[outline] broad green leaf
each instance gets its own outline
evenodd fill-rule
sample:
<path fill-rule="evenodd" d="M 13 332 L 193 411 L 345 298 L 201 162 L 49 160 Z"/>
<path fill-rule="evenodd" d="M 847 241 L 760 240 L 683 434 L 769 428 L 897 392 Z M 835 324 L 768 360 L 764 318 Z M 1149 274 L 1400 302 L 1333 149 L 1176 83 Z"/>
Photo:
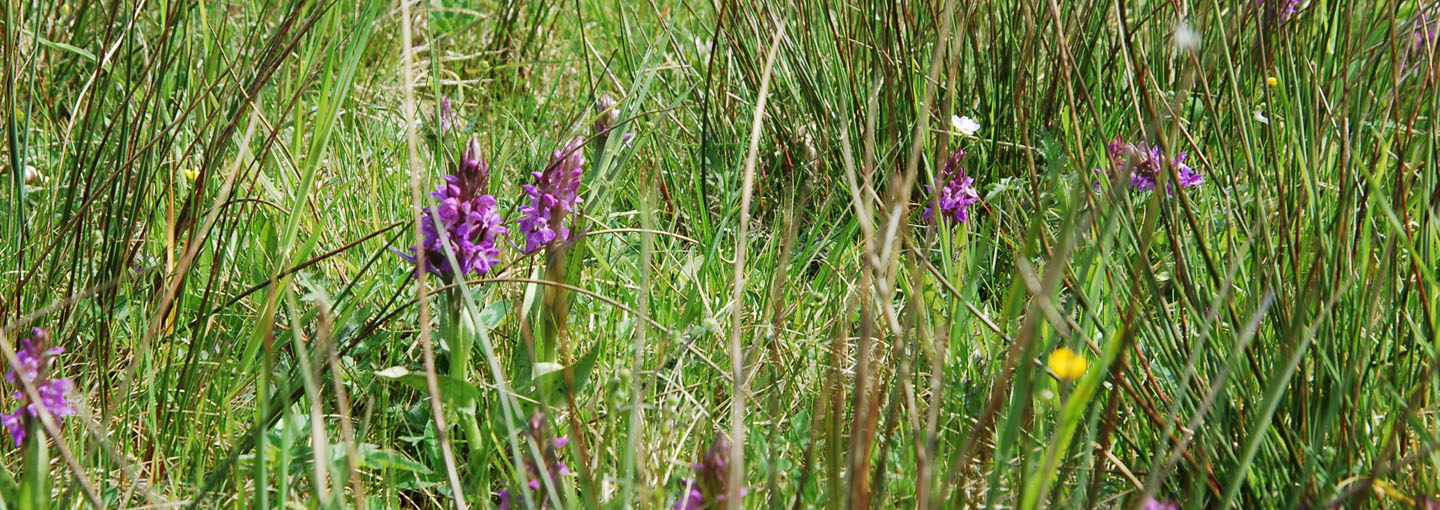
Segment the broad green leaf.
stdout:
<path fill-rule="evenodd" d="M 442 402 L 456 410 L 473 412 L 474 405 L 479 399 L 480 393 L 478 389 L 469 383 L 444 375 L 437 374 L 436 376 Z M 429 387 L 424 373 L 411 372 L 403 367 L 396 366 L 379 371 L 375 375 L 402 383 L 425 393 L 429 393 Z"/>
<path fill-rule="evenodd" d="M 507 315 L 510 310 L 511 306 L 508 301 L 497 301 L 487 306 L 480 314 L 480 320 L 483 326 L 488 330 L 492 330 L 502 324 Z"/>

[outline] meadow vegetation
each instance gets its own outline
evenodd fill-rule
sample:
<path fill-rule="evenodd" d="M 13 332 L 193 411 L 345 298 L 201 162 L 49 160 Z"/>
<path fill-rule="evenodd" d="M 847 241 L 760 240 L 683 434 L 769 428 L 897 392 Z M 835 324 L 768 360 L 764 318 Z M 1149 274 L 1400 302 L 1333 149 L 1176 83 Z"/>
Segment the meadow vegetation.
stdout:
<path fill-rule="evenodd" d="M 1431 0 L 900 1 L 6 0 L 3 13 L 0 148 L 0 349 L 7 380 L 0 384 L 0 508 L 921 508 L 1440 508 L 1440 135 L 1440 5 Z"/>

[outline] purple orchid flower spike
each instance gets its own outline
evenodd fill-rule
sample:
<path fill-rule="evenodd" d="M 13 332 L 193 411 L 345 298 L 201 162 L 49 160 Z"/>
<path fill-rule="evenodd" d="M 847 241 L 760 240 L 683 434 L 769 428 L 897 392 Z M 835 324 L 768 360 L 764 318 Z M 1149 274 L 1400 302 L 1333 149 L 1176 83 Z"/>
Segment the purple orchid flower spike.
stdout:
<path fill-rule="evenodd" d="M 1142 510 L 1178 510 L 1178 504 L 1174 502 L 1166 502 L 1158 501 L 1153 498 L 1147 498 L 1142 505 Z"/>
<path fill-rule="evenodd" d="M 730 448 L 730 440 L 723 434 L 717 434 L 708 451 L 702 456 L 701 461 L 691 464 L 696 476 L 692 479 L 684 479 L 682 487 L 683 493 L 673 506 L 673 510 L 713 510 L 724 508 L 729 478 Z M 748 492 L 742 486 L 740 496 L 742 497 Z"/>
<path fill-rule="evenodd" d="M 1108 174 L 1100 169 L 1094 170 L 1103 177 L 1111 179 L 1124 174 L 1129 169 L 1129 184 L 1133 191 L 1146 192 L 1154 190 L 1159 182 L 1165 157 L 1158 146 L 1126 143 L 1116 137 L 1108 147 L 1111 168 Z M 1170 161 L 1175 168 L 1179 184 L 1183 187 L 1192 188 L 1204 185 L 1205 179 L 1203 174 L 1185 163 L 1188 153 L 1183 151 Z M 1171 183 L 1166 183 L 1167 195 L 1172 196 L 1173 187 Z M 1095 182 L 1095 191 L 1100 192 L 1100 181 Z"/>
<path fill-rule="evenodd" d="M 922 216 L 926 221 L 935 215 L 935 208 L 937 204 L 941 215 L 950 224 L 969 222 L 968 207 L 980 201 L 973 178 L 966 175 L 964 168 L 959 165 L 967 153 L 962 150 L 957 150 L 947 160 L 941 172 L 937 177 L 935 183 L 927 188 L 932 194 L 938 194 Z"/>
<path fill-rule="evenodd" d="M 546 477 L 558 486 L 570 472 L 568 466 L 559 459 L 564 447 L 570 442 L 568 437 L 551 438 L 545 414 L 537 412 L 527 423 L 527 432 L 531 442 L 540 448 L 541 456 L 539 465 L 532 459 L 526 458 L 522 463 L 525 473 L 525 490 L 502 489 L 497 491 L 498 507 L 503 510 L 509 509 L 518 500 L 523 508 L 548 508 L 549 494 L 541 480 Z M 535 504 L 525 504 L 533 498 Z"/>
<path fill-rule="evenodd" d="M 41 407 L 55 418 L 73 415 L 77 412 L 68 402 L 75 386 L 71 380 L 63 378 L 52 378 L 48 372 L 51 363 L 65 350 L 60 347 L 51 347 L 51 338 L 45 330 L 34 327 L 31 337 L 23 340 L 21 349 L 16 352 L 16 357 L 19 362 L 18 370 L 12 369 L 5 374 L 5 380 L 19 388 L 26 381 L 35 387 L 39 402 L 34 401 L 23 391 L 16 391 L 12 397 L 18 404 L 12 413 L 0 413 L 0 423 L 11 435 L 15 446 L 21 446 L 27 434 L 26 421 L 39 418 Z"/>
<path fill-rule="evenodd" d="M 531 173 L 537 182 L 523 186 L 532 203 L 519 207 L 523 216 L 519 222 L 520 231 L 525 234 L 526 244 L 522 251 L 528 254 L 553 244 L 568 241 L 571 232 L 565 225 L 566 219 L 582 201 L 578 194 L 584 167 L 586 161 L 581 151 L 583 139 L 577 136 L 562 149 L 554 152 L 549 163 L 543 171 Z"/>
<path fill-rule="evenodd" d="M 422 220 L 426 271 L 441 277 L 447 281 L 470 274 L 485 275 L 499 262 L 500 251 L 495 237 L 508 232 L 498 212 L 496 199 L 485 192 L 488 185 L 489 169 L 482 155 L 479 140 L 472 137 L 465 152 L 459 159 L 454 174 L 444 175 L 444 182 L 431 195 L 439 202 L 434 209 L 427 209 Z M 453 252 L 458 271 L 451 265 L 446 251 Z M 402 255 L 413 263 L 417 261 L 415 255 Z M 412 254 L 421 251 L 417 247 L 411 249 Z"/>
<path fill-rule="evenodd" d="M 1284 23 L 1295 17 L 1304 0 L 1257 0 L 1255 3 L 1261 14 L 1280 23 Z"/>

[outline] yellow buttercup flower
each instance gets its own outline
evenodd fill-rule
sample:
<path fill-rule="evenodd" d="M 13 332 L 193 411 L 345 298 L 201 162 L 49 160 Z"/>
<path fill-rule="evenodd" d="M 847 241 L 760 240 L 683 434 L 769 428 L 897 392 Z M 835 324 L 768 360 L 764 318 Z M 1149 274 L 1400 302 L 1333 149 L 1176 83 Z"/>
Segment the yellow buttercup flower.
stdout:
<path fill-rule="evenodd" d="M 1062 347 L 1052 353 L 1048 362 L 1049 369 L 1055 373 L 1057 377 L 1063 380 L 1075 380 L 1083 376 L 1088 366 L 1088 362 L 1083 356 L 1068 348 Z"/>
<path fill-rule="evenodd" d="M 197 179 L 199 175 L 199 171 L 193 168 L 186 167 L 183 171 L 185 177 L 189 180 L 193 181 Z"/>
<path fill-rule="evenodd" d="M 1278 80 L 1275 76 L 1270 76 L 1266 78 L 1266 84 L 1271 87 L 1274 87 L 1278 85 Z"/>

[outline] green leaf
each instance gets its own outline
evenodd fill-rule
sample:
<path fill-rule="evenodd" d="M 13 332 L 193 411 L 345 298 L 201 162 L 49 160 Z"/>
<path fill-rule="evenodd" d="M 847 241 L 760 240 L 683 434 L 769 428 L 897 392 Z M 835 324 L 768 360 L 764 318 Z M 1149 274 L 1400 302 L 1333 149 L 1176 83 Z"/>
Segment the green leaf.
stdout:
<path fill-rule="evenodd" d="M 585 388 L 593 371 L 598 355 L 601 350 L 601 346 L 597 345 L 591 349 L 591 351 L 584 355 L 575 362 L 574 369 L 574 381 L 575 387 L 573 390 L 577 393 Z"/>
<path fill-rule="evenodd" d="M 5 466 L 4 463 L 0 463 L 0 510 L 8 509 L 7 501 L 16 501 L 19 497 L 19 487 L 13 476 Z"/>
<path fill-rule="evenodd" d="M 29 37 L 34 37 L 36 41 L 45 46 L 54 49 L 67 52 L 72 53 L 93 63 L 97 60 L 93 53 L 85 49 L 81 48 L 62 42 L 56 41 L 52 41 L 42 36 L 35 36 L 35 34 L 28 30 L 21 29 L 22 33 Z M 108 63 L 104 67 L 109 69 Z"/>
<path fill-rule="evenodd" d="M 457 411 L 468 412 L 474 412 L 474 407 L 480 396 L 479 390 L 474 386 L 464 381 L 447 376 L 437 374 L 436 376 L 442 403 L 450 406 Z M 395 366 L 376 372 L 377 376 L 396 381 L 428 394 L 429 388 L 425 373 L 411 372 L 403 367 Z"/>
<path fill-rule="evenodd" d="M 537 380 L 544 377 L 549 374 L 557 372 L 563 369 L 563 366 L 557 363 L 547 362 L 540 362 L 535 364 L 533 371 L 534 377 Z"/>
<path fill-rule="evenodd" d="M 24 468 L 21 484 L 19 488 L 19 497 L 14 500 L 22 510 L 50 508 L 51 501 L 49 471 L 49 459 L 48 444 L 41 435 L 40 428 L 35 420 L 28 420 L 26 424 L 28 428 L 28 434 L 24 444 L 25 453 L 23 462 Z"/>
<path fill-rule="evenodd" d="M 502 324 L 511 308 L 509 301 L 497 301 L 487 306 L 480 314 L 480 323 L 488 330 L 492 330 Z"/>
<path fill-rule="evenodd" d="M 539 394 L 539 389 L 544 388 L 551 391 L 562 390 L 576 394 L 584 390 L 587 386 L 601 348 L 597 346 L 576 360 L 572 366 L 573 382 L 573 387 L 566 388 L 565 382 L 566 372 L 559 364 L 540 362 L 533 369 L 532 390 Z"/>
<path fill-rule="evenodd" d="M 364 443 L 358 446 L 357 451 L 361 464 L 368 467 L 380 469 L 401 470 L 427 475 L 434 473 L 430 468 L 397 452 L 382 449 L 373 444 Z"/>

